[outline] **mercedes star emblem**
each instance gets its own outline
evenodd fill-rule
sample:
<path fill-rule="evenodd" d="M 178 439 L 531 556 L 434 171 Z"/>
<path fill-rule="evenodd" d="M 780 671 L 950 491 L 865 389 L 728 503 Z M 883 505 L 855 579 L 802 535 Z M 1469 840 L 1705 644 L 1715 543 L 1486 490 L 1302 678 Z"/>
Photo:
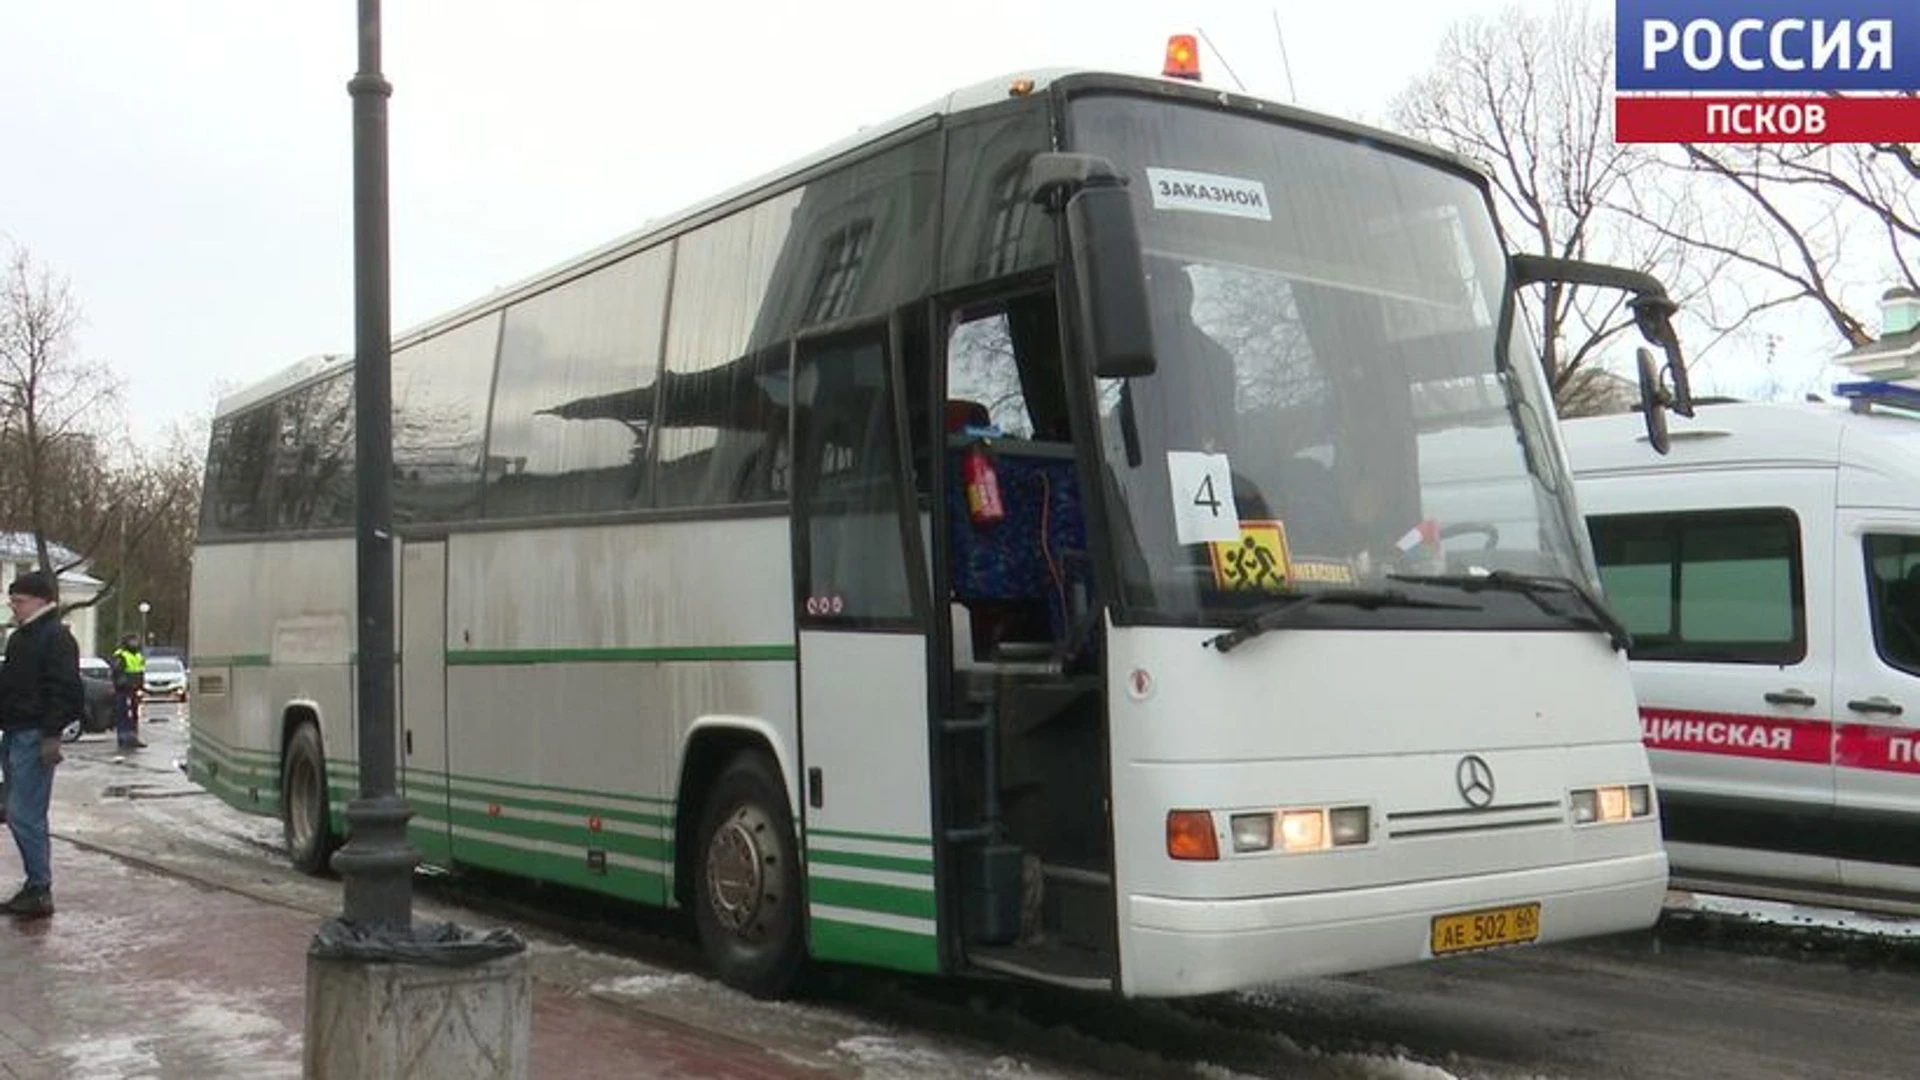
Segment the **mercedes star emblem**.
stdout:
<path fill-rule="evenodd" d="M 1495 783 L 1492 769 L 1484 759 L 1477 755 L 1468 755 L 1460 760 L 1456 770 L 1456 783 L 1461 796 L 1471 808 L 1484 809 L 1493 803 L 1495 795 Z"/>

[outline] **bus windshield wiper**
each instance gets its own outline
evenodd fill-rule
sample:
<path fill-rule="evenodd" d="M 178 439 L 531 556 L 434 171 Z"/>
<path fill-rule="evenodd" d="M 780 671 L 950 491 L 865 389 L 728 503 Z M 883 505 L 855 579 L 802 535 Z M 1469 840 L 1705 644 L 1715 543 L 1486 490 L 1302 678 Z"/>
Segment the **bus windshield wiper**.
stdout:
<path fill-rule="evenodd" d="M 1615 651 L 1625 651 L 1632 645 L 1631 633 L 1612 611 L 1578 582 L 1570 578 L 1551 575 L 1532 575 L 1503 570 L 1455 575 L 1422 575 L 1388 574 L 1389 579 L 1419 584 L 1457 587 L 1469 593 L 1486 590 L 1523 594 L 1545 613 L 1565 618 L 1569 613 L 1554 609 L 1542 597 L 1543 593 L 1573 596 L 1583 606 L 1594 628 L 1605 631 Z"/>
<path fill-rule="evenodd" d="M 1323 590 L 1299 594 L 1277 602 L 1257 613 L 1234 628 L 1219 634 L 1203 643 L 1224 654 L 1253 638 L 1286 625 L 1290 617 L 1309 607 L 1322 604 L 1339 604 L 1372 610 L 1387 607 L 1439 610 L 1481 610 L 1481 606 L 1420 599 L 1395 590 L 1348 588 Z"/>

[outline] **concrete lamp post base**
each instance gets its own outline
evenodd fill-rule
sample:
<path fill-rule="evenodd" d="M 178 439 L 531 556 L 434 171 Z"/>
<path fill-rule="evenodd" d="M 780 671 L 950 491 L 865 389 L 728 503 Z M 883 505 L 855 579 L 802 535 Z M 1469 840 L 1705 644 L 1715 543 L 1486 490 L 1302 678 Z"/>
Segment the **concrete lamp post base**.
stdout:
<path fill-rule="evenodd" d="M 531 1034 L 532 988 L 525 951 L 476 964 L 454 967 L 401 963 L 370 963 L 359 960 L 308 956 L 303 1074 L 306 1080 L 520 1080 L 528 1077 Z"/>

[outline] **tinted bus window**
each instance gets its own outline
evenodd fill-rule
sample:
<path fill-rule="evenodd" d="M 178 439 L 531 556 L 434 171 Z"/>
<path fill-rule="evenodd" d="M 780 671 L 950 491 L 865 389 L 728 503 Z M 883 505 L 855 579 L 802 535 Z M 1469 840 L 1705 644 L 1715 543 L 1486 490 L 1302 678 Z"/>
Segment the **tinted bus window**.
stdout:
<path fill-rule="evenodd" d="M 299 390 L 279 402 L 279 437 L 271 480 L 274 532 L 299 532 L 352 526 L 355 506 L 355 454 L 354 383 L 350 369 Z"/>
<path fill-rule="evenodd" d="M 664 245 L 625 259 L 514 305 L 507 313 L 500 346 L 499 376 L 488 456 L 499 469 L 490 475 L 486 511 L 490 518 L 630 509 L 649 504 L 648 457 L 671 249 Z"/>
<path fill-rule="evenodd" d="M 497 313 L 461 325 L 401 350 L 394 355 L 392 376 L 394 485 L 392 497 L 394 520 L 401 523 L 462 521 L 474 517 L 479 505 L 484 430 L 500 323 Z"/>
<path fill-rule="evenodd" d="M 269 500 L 273 450 L 279 429 L 276 403 L 269 402 L 214 423 L 203 499 L 201 537 L 211 539 L 264 533 L 269 529 Z"/>

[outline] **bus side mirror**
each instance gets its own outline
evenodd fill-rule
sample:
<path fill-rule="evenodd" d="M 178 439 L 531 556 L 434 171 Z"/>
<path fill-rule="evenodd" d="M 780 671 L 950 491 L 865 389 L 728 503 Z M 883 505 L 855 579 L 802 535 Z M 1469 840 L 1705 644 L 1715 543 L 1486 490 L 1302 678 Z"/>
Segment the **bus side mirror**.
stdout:
<path fill-rule="evenodd" d="M 1103 378 L 1129 378 L 1153 375 L 1155 365 L 1145 275 L 1137 224 L 1125 187 L 1126 177 L 1106 158 L 1090 154 L 1052 152 L 1036 154 L 1030 164 L 1031 197 L 1051 214 L 1062 215 L 1073 288 L 1074 317 L 1085 334 L 1084 351 L 1094 375 Z"/>
<path fill-rule="evenodd" d="M 1664 455 L 1670 451 L 1670 439 L 1666 414 L 1668 404 L 1667 395 L 1660 382 L 1660 374 L 1652 353 L 1643 346 L 1636 349 L 1640 397 L 1640 405 L 1650 444 L 1656 453 Z"/>
<path fill-rule="evenodd" d="M 1105 378 L 1148 377 L 1156 371 L 1145 277 L 1137 227 L 1126 189 L 1116 186 L 1089 186 L 1072 195 L 1066 207 L 1066 221 L 1080 326 L 1085 327 L 1087 352 L 1094 376 Z"/>
<path fill-rule="evenodd" d="M 1655 382 L 1665 405 L 1682 416 L 1692 417 L 1694 413 L 1688 373 L 1677 335 L 1670 321 L 1677 308 L 1662 295 L 1657 297 L 1641 296 L 1629 302 L 1637 326 L 1647 342 L 1659 346 L 1665 357 L 1664 371 L 1655 364 Z"/>

